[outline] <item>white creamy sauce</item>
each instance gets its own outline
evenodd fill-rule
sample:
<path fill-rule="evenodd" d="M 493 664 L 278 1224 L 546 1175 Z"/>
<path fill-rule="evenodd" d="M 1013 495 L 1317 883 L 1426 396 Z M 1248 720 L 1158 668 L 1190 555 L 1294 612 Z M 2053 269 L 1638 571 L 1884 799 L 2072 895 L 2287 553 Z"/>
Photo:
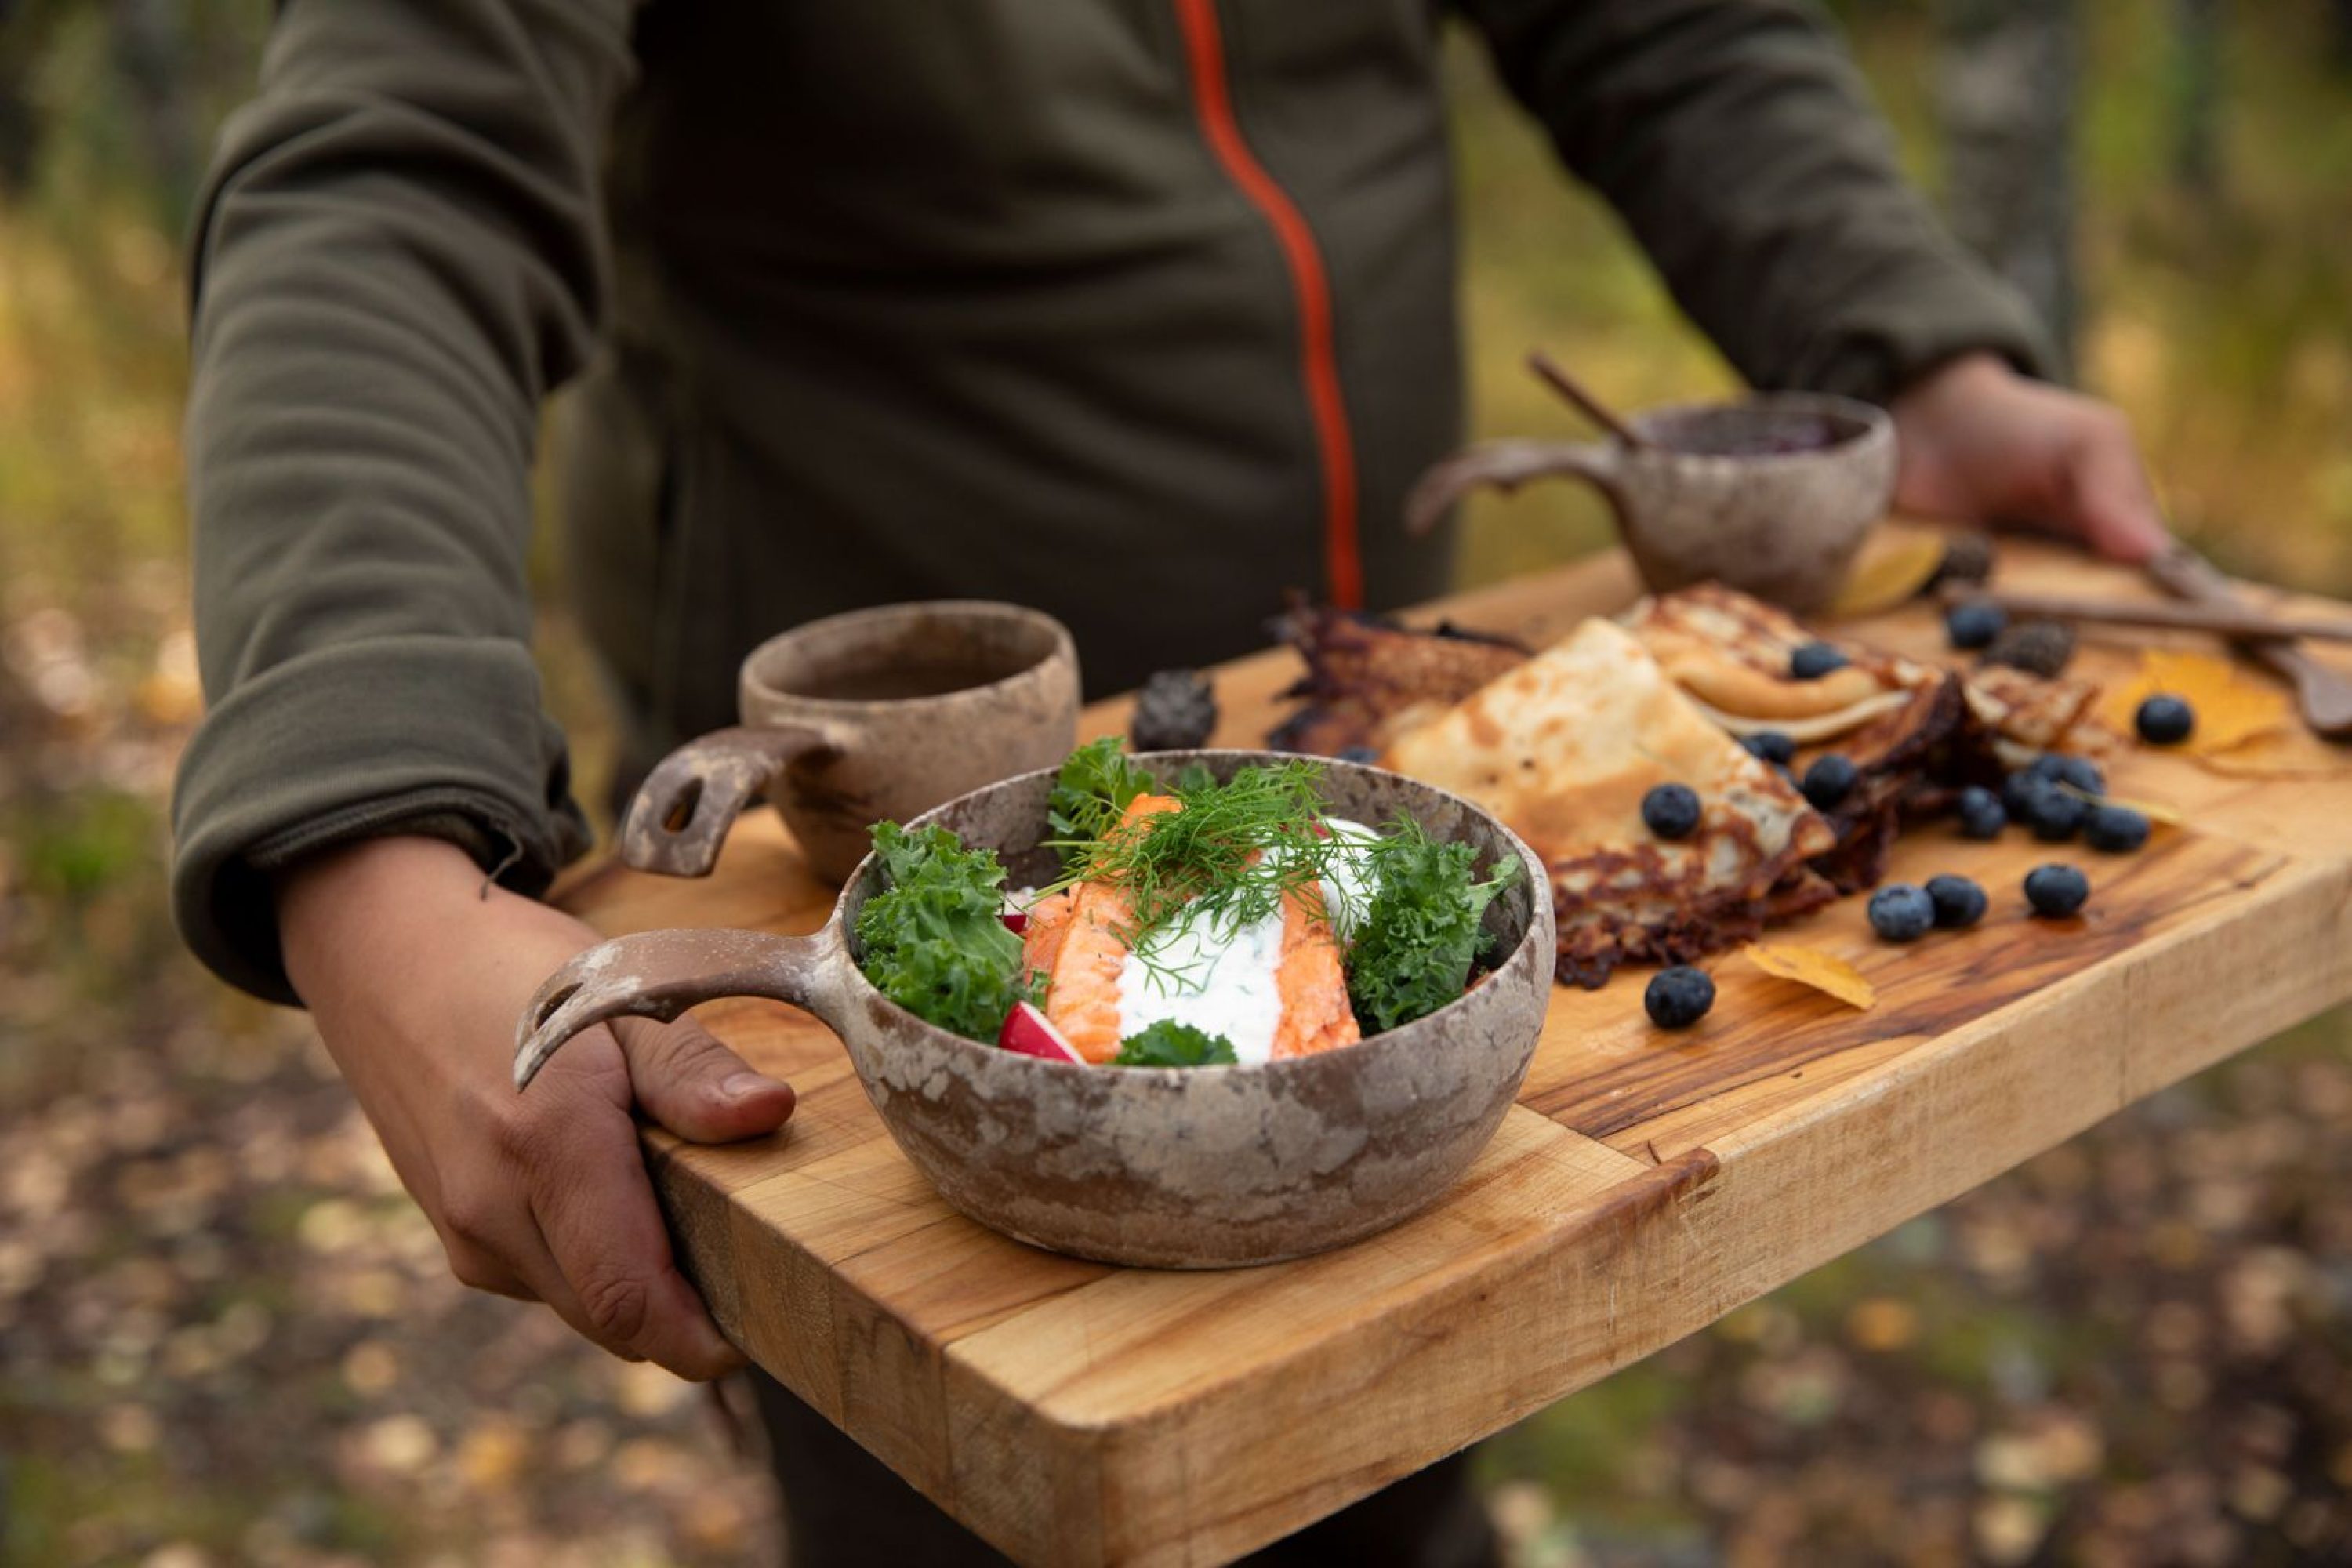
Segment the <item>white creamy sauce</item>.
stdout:
<path fill-rule="evenodd" d="M 1241 1064 L 1267 1062 L 1283 1012 L 1277 980 L 1285 922 L 1279 910 L 1264 919 L 1232 930 L 1217 930 L 1215 920 L 1204 916 L 1173 921 L 1124 961 L 1119 982 L 1120 1031 L 1124 1038 L 1163 1020 L 1179 1023 L 1229 1039 Z M 1362 918 L 1373 891 L 1360 855 L 1342 860 L 1322 882 L 1324 900 L 1343 943 Z M 1364 825 L 1333 818 L 1329 826 L 1339 837 L 1370 839 L 1377 835 Z"/>

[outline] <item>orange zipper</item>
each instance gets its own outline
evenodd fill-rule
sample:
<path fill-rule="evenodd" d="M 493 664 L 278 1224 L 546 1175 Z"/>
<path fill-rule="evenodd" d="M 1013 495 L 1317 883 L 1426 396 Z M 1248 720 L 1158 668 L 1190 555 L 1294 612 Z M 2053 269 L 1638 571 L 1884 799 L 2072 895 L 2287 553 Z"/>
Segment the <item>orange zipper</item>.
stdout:
<path fill-rule="evenodd" d="M 1332 300 L 1327 275 L 1315 237 L 1294 202 L 1265 169 L 1244 139 L 1232 108 L 1214 0 L 1172 0 L 1184 37 L 1197 111 L 1205 140 L 1225 174 L 1271 226 L 1287 266 L 1299 312 L 1303 381 L 1319 451 L 1324 504 L 1323 527 L 1328 594 L 1335 605 L 1348 609 L 1361 608 L 1363 594 L 1358 531 L 1358 488 L 1350 430 L 1336 363 Z"/>

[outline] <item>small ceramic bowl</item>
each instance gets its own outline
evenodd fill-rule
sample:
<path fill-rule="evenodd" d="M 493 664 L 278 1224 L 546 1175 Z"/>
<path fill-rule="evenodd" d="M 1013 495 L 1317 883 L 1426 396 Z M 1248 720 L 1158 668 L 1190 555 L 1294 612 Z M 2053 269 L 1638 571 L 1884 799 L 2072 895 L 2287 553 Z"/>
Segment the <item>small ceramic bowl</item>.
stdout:
<path fill-rule="evenodd" d="M 762 794 L 777 806 L 817 876 L 839 882 L 868 851 L 871 823 L 907 818 L 983 784 L 1058 762 L 1074 744 L 1080 698 L 1079 667 L 1070 634 L 1057 620 L 1032 608 L 985 601 L 930 601 L 885 605 L 824 617 L 771 638 L 745 657 L 738 679 L 741 724 L 698 737 L 663 759 L 637 790 L 619 835 L 622 858 L 633 868 L 681 876 L 708 875 L 740 811 Z"/>
<path fill-rule="evenodd" d="M 521 1087 L 569 1037 L 618 1015 L 667 1018 L 698 1003 L 733 994 L 767 996 L 806 1007 L 840 1035 L 871 1100 L 898 1146 L 955 1208 L 985 1225 L 1048 1249 L 1106 1261 L 1167 1268 L 1213 1268 L 1268 1262 L 1339 1247 L 1391 1226 L 1436 1200 L 1486 1145 L 1515 1097 L 1538 1042 L 1553 978 L 1554 929 L 1548 878 L 1531 850 L 1495 819 L 1462 799 L 1376 768 L 1330 763 L 1322 794 L 1332 815 L 1379 825 L 1410 813 L 1436 838 L 1475 845 L 1482 868 L 1516 856 L 1524 873 L 1489 906 L 1485 921 L 1496 939 L 1493 971 L 1462 997 L 1426 1017 L 1344 1048 L 1264 1064 L 1186 1069 L 1092 1068 L 1041 1060 L 970 1040 L 930 1025 L 880 995 L 859 973 L 854 933 L 857 912 L 880 886 L 873 858 L 857 867 L 825 927 L 805 939 L 744 931 L 670 931 L 624 937 L 584 952 L 550 979 L 520 1023 L 515 1079 Z M 1001 852 L 1013 886 L 1049 881 L 1057 870 L 1053 850 L 1038 848 L 1053 773 L 1042 771 L 976 791 L 920 817 Z M 1164 778 L 1198 761 L 1221 778 L 1275 752 L 1204 752 L 1149 754 L 1141 760 Z"/>

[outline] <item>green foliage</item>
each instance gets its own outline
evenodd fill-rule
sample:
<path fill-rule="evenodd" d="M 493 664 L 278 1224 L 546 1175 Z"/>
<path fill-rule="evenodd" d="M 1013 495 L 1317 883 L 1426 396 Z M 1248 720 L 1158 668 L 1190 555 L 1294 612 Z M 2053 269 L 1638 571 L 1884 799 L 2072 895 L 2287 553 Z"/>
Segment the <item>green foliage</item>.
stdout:
<path fill-rule="evenodd" d="M 1062 885 L 1082 880 L 1108 882 L 1124 889 L 1133 912 L 1133 929 L 1125 933 L 1132 949 L 1181 913 L 1223 935 L 1276 914 L 1291 890 L 1317 885 L 1349 850 L 1348 844 L 1328 835 L 1319 791 L 1323 764 L 1298 758 L 1283 763 L 1242 768 L 1222 784 L 1210 778 L 1180 784 L 1171 792 L 1181 809 L 1162 813 L 1080 847 L 1072 858 Z"/>
<path fill-rule="evenodd" d="M 1064 847 L 1066 854 L 1104 837 L 1116 826 L 1127 806 L 1138 796 L 1151 792 L 1156 781 L 1125 754 L 1124 743 L 1118 736 L 1106 736 L 1075 749 L 1066 758 L 1048 799 L 1048 826 L 1055 842 Z"/>
<path fill-rule="evenodd" d="M 1359 1022 L 1370 1034 L 1388 1030 L 1427 1015 L 1461 995 L 1472 965 L 1491 941 L 1480 925 L 1486 908 L 1519 871 L 1516 858 L 1498 861 L 1489 880 L 1475 880 L 1474 847 L 1464 843 L 1437 844 L 1412 817 L 1404 817 L 1371 848 L 1375 890 L 1346 963 L 1350 1002 Z"/>
<path fill-rule="evenodd" d="M 153 811 L 149 803 L 126 794 L 93 793 L 65 805 L 54 819 L 38 822 L 19 839 L 26 883 L 37 892 L 74 901 L 87 900 L 134 878 L 156 860 L 159 847 Z"/>
<path fill-rule="evenodd" d="M 1235 1048 L 1225 1036 L 1210 1034 L 1192 1026 L 1171 1020 L 1161 1020 L 1124 1039 L 1113 1062 L 1113 1066 L 1188 1068 L 1236 1063 Z"/>
<path fill-rule="evenodd" d="M 856 923 L 864 972 L 877 989 L 900 1005 L 941 1027 L 982 1042 L 992 1042 L 1014 1004 L 1028 998 L 1020 976 L 1021 942 L 1001 920 L 1004 870 L 992 849 L 966 849 L 953 833 L 936 825 L 913 834 L 887 821 L 873 828 L 873 840 L 888 884 L 862 907 Z"/>

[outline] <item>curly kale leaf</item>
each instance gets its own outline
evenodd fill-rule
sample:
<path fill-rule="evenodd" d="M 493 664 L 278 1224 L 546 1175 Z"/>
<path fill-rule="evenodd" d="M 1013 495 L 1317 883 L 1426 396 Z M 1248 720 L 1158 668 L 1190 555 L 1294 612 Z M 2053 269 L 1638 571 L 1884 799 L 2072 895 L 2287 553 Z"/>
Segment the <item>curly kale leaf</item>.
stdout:
<path fill-rule="evenodd" d="M 872 828 L 874 847 L 883 863 L 887 886 L 866 900 L 856 921 L 865 974 L 884 995 L 933 1024 L 976 1040 L 992 1042 L 1014 1004 L 1030 998 L 1022 971 L 1022 942 L 1001 920 L 1004 870 L 992 849 L 967 849 L 952 832 L 937 825 L 914 833 L 887 821 Z"/>
<path fill-rule="evenodd" d="M 1372 847 L 1376 888 L 1346 962 L 1350 1003 L 1360 1024 L 1368 1034 L 1382 1032 L 1425 1016 L 1462 995 L 1473 964 L 1492 942 L 1481 923 L 1486 907 L 1519 873 L 1516 857 L 1498 861 L 1488 881 L 1475 880 L 1475 849 L 1466 843 L 1438 844 L 1410 818 Z"/>
<path fill-rule="evenodd" d="M 1209 1034 L 1192 1026 L 1163 1019 L 1124 1039 L 1112 1065 L 1129 1067 L 1161 1067 L 1182 1068 L 1234 1064 L 1237 1060 L 1234 1046 L 1225 1036 Z"/>
<path fill-rule="evenodd" d="M 1048 800 L 1048 822 L 1052 841 L 1072 847 L 1098 839 L 1118 824 L 1127 806 L 1138 796 L 1154 791 L 1157 781 L 1128 757 L 1118 736 L 1107 736 L 1075 749 L 1066 759 Z"/>

